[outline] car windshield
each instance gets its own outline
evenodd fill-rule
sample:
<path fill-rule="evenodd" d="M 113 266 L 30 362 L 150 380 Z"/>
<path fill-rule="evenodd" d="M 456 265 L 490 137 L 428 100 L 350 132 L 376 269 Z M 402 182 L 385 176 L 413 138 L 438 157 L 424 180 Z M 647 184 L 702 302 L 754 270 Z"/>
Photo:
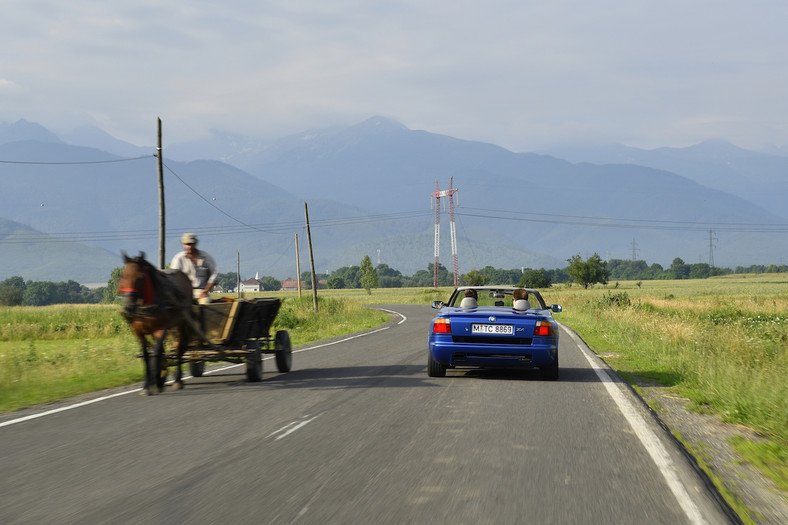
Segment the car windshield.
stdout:
<path fill-rule="evenodd" d="M 513 308 L 513 289 L 503 288 L 505 289 L 490 289 L 476 288 L 477 296 L 477 305 L 480 307 L 492 307 L 496 306 L 509 308 Z M 528 300 L 532 308 L 539 308 L 544 309 L 545 307 L 542 299 L 538 292 L 529 289 L 528 296 Z M 460 306 L 460 303 L 464 296 L 464 289 L 458 289 L 452 296 L 450 302 L 450 306 Z"/>

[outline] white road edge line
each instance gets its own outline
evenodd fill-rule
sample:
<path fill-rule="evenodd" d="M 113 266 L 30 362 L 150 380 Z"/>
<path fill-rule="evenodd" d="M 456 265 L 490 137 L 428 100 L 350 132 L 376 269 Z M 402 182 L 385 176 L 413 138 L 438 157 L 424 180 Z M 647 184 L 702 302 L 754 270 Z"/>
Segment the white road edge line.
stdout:
<path fill-rule="evenodd" d="M 378 308 L 378 310 L 384 311 L 384 312 L 396 315 L 397 315 L 402 318 L 401 319 L 397 324 L 399 325 L 403 323 L 407 320 L 407 317 L 403 314 L 399 312 L 382 308 Z"/>
<path fill-rule="evenodd" d="M 594 354 L 576 334 L 565 326 L 561 325 L 577 345 L 624 416 L 650 456 L 662 474 L 668 486 L 691 523 L 698 525 L 705 525 L 707 522 L 690 496 L 686 488 L 679 478 L 677 471 L 667 451 L 654 432 L 650 430 L 646 423 L 629 400 L 624 395 L 607 372 L 597 361 Z"/>
<path fill-rule="evenodd" d="M 0 428 L 27 421 L 82 407 L 121 396 L 142 391 L 142 387 L 130 390 L 121 392 L 54 409 L 10 420 L 4 422 L 0 422 Z M 359 334 L 335 341 L 318 345 L 308 347 L 298 350 L 292 352 L 297 353 L 333 345 L 336 344 L 383 331 L 388 329 L 388 327 L 384 327 L 379 329 Z M 214 368 L 204 371 L 206 375 L 212 373 L 228 370 L 242 365 L 240 364 L 234 364 L 220 368 Z M 393 310 L 379 309 L 386 312 L 398 315 L 402 318 L 398 323 L 398 325 L 406 321 L 407 317 L 400 313 Z M 269 360 L 275 358 L 273 356 L 262 359 Z M 188 379 L 193 376 L 186 375 L 183 379 Z M 169 385 L 173 381 L 168 381 Z"/>
<path fill-rule="evenodd" d="M 0 423 L 0 427 L 8 426 L 14 424 L 50 415 L 88 405 L 102 401 L 136 392 L 140 392 L 143 388 L 138 388 L 136 389 L 122 392 L 86 401 L 39 413 L 30 415 Z"/>

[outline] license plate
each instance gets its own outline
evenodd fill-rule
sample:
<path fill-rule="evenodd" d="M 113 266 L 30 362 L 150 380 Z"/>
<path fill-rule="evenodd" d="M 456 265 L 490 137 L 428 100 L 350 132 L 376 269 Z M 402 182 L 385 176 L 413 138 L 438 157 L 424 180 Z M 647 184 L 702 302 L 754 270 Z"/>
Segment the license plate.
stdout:
<path fill-rule="evenodd" d="M 505 325 L 483 324 L 472 324 L 471 330 L 473 334 L 496 334 L 513 335 L 513 325 Z"/>

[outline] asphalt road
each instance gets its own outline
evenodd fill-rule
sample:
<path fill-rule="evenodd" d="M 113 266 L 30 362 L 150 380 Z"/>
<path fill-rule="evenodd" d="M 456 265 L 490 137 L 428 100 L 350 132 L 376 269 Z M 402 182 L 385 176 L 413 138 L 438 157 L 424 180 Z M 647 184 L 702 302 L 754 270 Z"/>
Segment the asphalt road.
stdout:
<path fill-rule="evenodd" d="M 263 382 L 247 383 L 242 368 L 223 365 L 201 378 L 187 379 L 185 389 L 148 397 L 122 389 L 0 416 L 0 524 L 259 523 L 646 524 L 729 523 L 713 496 L 684 457 L 640 403 L 584 349 L 581 341 L 562 328 L 560 349 L 561 377 L 557 382 L 540 382 L 537 372 L 449 371 L 447 378 L 426 377 L 427 327 L 433 312 L 428 306 L 387 306 L 400 314 L 382 329 L 343 340 L 295 349 L 291 373 L 277 374 L 273 360 L 266 360 Z M 73 403 L 104 398 L 72 409 Z"/>

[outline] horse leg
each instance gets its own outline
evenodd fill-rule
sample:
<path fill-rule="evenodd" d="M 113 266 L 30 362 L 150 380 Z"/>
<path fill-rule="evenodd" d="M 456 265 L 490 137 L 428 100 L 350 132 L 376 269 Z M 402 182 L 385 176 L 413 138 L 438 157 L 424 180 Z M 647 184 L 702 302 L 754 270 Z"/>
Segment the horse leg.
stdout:
<path fill-rule="evenodd" d="M 144 384 L 140 395 L 151 395 L 151 379 L 153 374 L 151 369 L 150 356 L 148 350 L 148 341 L 145 335 L 141 333 L 138 337 L 140 341 L 142 350 L 142 356 L 144 364 L 145 372 Z"/>
<path fill-rule="evenodd" d="M 163 391 L 167 373 L 167 368 L 163 366 L 165 361 L 164 354 L 164 342 L 166 338 L 166 330 L 162 330 L 155 333 L 156 342 L 152 366 L 151 375 L 153 384 L 157 387 L 159 394 Z"/>
<path fill-rule="evenodd" d="M 173 389 L 178 390 L 184 387 L 182 379 L 182 365 L 183 357 L 187 344 L 187 340 L 185 334 L 185 330 L 183 326 L 181 326 L 178 333 L 177 354 L 177 361 L 175 375 L 175 380 L 173 385 Z"/>

